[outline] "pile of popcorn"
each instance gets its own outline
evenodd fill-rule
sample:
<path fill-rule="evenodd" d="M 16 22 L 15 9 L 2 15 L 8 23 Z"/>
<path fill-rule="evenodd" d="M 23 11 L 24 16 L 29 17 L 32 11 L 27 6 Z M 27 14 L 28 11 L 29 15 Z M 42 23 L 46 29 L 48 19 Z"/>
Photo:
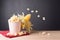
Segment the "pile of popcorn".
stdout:
<path fill-rule="evenodd" d="M 18 17 L 15 15 L 14 15 L 7 21 L 14 22 L 19 22 L 20 21 L 19 17 Z"/>

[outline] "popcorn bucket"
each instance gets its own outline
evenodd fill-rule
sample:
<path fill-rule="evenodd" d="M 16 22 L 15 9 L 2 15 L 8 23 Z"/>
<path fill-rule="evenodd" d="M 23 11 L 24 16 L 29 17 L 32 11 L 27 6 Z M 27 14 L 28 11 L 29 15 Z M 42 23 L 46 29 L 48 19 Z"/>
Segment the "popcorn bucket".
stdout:
<path fill-rule="evenodd" d="M 12 22 L 8 21 L 9 27 L 9 31 L 11 34 L 18 33 L 21 31 L 21 22 Z"/>

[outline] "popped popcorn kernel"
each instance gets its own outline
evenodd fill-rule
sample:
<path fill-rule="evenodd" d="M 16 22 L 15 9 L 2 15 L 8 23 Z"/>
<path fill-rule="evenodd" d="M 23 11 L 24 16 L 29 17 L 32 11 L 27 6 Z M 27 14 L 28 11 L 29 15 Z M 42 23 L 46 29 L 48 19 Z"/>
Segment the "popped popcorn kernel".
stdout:
<path fill-rule="evenodd" d="M 45 35 L 46 33 L 47 32 L 42 32 L 42 35 Z"/>
<path fill-rule="evenodd" d="M 20 20 L 18 19 L 20 18 L 15 15 L 14 15 L 7 21 L 14 22 L 19 22 Z"/>

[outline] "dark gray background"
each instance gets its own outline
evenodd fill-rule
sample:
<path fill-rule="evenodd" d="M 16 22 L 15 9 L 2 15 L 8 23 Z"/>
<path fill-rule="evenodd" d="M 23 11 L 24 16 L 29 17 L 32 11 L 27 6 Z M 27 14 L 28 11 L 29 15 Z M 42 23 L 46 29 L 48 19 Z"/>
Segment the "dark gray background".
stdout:
<path fill-rule="evenodd" d="M 33 9 L 34 10 L 38 10 L 39 11 L 38 14 L 34 13 L 32 13 L 32 19 L 31 20 L 34 25 L 33 28 L 37 30 L 60 30 L 60 6 L 59 8 L 60 4 L 59 5 L 60 2 L 57 0 L 0 0 L 0 30 L 5 30 L 9 29 L 8 26 L 8 22 L 7 22 L 10 17 L 15 13 L 21 13 L 22 11 L 25 12 L 26 15 L 27 11 L 26 8 L 30 8 L 32 10 Z M 47 17 L 46 18 L 46 20 L 44 22 L 42 19 L 43 16 Z M 41 16 L 39 20 L 37 17 L 36 17 L 39 13 Z"/>

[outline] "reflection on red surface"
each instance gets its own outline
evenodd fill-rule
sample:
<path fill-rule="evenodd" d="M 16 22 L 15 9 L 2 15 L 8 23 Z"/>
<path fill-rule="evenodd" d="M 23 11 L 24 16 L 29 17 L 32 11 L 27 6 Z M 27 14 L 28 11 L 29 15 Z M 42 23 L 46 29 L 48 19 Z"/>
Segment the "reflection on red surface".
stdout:
<path fill-rule="evenodd" d="M 6 37 L 11 38 L 17 37 L 21 35 L 13 36 L 7 36 L 7 33 L 10 31 L 6 30 L 4 31 L 0 31 L 0 35 L 1 34 Z M 27 34 L 22 35 L 20 36 L 29 35 L 29 34 L 28 32 Z"/>

